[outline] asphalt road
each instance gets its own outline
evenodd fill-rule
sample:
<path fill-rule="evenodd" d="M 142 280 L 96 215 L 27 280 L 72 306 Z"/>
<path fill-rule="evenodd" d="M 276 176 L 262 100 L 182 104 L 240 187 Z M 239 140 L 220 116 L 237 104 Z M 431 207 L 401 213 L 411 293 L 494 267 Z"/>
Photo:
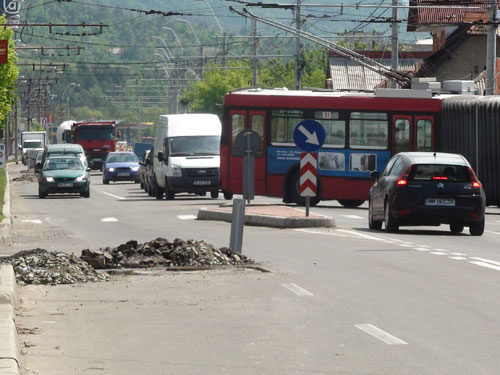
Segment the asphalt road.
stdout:
<path fill-rule="evenodd" d="M 337 229 L 286 230 L 252 227 L 245 227 L 243 252 L 274 272 L 268 273 L 244 270 L 184 273 L 180 274 L 160 272 L 114 278 L 112 282 L 88 285 L 48 287 L 32 286 L 18 288 L 23 301 L 18 323 L 28 329 L 38 328 L 33 335 L 21 335 L 25 366 L 40 374 L 271 374 L 495 374 L 500 366 L 500 304 L 496 298 L 500 291 L 500 210 L 488 209 L 485 234 L 481 237 L 451 234 L 447 227 L 413 227 L 394 234 L 367 230 L 367 208 L 345 209 L 333 202 L 326 202 L 310 211 L 335 217 Z M 141 191 L 138 185 L 129 183 L 102 185 L 100 176 L 94 175 L 90 198 L 54 197 L 38 200 L 36 183 L 14 182 L 12 203 L 14 246 L 1 252 L 10 252 L 37 247 L 79 252 L 83 249 L 117 245 L 131 239 L 146 241 L 157 237 L 202 239 L 217 246 L 228 246 L 230 224 L 193 220 L 199 208 L 220 204 L 224 200 L 186 196 L 170 201 L 157 201 Z M 259 201 L 280 203 L 275 199 L 258 197 Z"/>

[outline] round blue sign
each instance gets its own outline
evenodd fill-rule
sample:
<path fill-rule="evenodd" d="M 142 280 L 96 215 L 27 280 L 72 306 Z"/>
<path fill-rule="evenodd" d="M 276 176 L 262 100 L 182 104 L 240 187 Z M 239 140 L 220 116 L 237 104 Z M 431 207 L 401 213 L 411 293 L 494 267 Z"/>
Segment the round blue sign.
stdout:
<path fill-rule="evenodd" d="M 307 152 L 313 152 L 319 149 L 323 144 L 325 140 L 326 136 L 325 131 L 323 127 L 318 121 L 312 120 L 304 120 L 297 125 L 294 130 L 293 135 L 294 141 L 297 147 L 299 147 L 302 151 Z"/>

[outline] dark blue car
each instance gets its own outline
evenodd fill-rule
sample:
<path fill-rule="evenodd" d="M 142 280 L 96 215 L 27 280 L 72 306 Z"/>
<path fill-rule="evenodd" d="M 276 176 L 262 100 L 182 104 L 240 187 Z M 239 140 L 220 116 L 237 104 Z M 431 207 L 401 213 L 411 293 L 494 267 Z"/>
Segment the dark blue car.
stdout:
<path fill-rule="evenodd" d="M 103 170 L 103 184 L 109 184 L 110 181 L 132 181 L 136 183 L 140 183 L 139 166 L 139 161 L 136 155 L 132 152 L 112 152 L 107 155 Z"/>

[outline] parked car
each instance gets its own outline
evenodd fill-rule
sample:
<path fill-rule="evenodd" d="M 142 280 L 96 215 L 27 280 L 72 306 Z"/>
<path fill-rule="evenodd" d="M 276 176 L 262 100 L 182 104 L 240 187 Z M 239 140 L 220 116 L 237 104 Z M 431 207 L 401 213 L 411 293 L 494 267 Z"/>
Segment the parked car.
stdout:
<path fill-rule="evenodd" d="M 79 158 L 72 156 L 55 156 L 46 160 L 38 178 L 39 186 L 39 198 L 45 198 L 48 194 L 63 193 L 79 193 L 82 197 L 89 198 L 90 194 L 90 169 L 84 167 Z"/>
<path fill-rule="evenodd" d="M 145 160 L 147 159 L 148 155 L 150 152 L 150 150 L 146 150 L 142 157 L 139 159 L 139 163 L 140 167 L 139 168 L 140 184 L 141 188 L 145 190 L 146 192 L 146 164 Z"/>
<path fill-rule="evenodd" d="M 110 152 L 107 156 L 103 169 L 103 183 L 108 185 L 110 181 L 132 181 L 136 183 L 140 183 L 139 168 L 139 161 L 136 155 L 132 152 Z"/>
<path fill-rule="evenodd" d="M 387 231 L 392 232 L 397 231 L 400 226 L 411 226 L 415 225 L 438 226 L 442 224 L 449 224 L 451 232 L 458 233 L 462 232 L 465 226 L 469 227 L 470 235 L 479 236 L 483 234 L 485 222 L 485 194 L 481 184 L 468 161 L 462 155 L 446 153 L 418 152 L 406 152 L 397 154 L 391 158 L 382 174 L 377 171 L 372 171 L 371 176 L 377 180 L 369 192 L 369 228 L 374 229 L 381 229 L 383 221 Z"/>

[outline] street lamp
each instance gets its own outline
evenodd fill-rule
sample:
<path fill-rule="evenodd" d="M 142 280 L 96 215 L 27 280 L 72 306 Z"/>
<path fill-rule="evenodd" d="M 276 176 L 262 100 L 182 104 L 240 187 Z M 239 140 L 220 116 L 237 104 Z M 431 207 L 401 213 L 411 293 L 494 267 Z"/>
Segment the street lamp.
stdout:
<path fill-rule="evenodd" d="M 203 47 L 192 25 L 188 20 L 182 19 L 175 19 L 179 22 L 187 24 L 191 30 L 194 35 L 197 42 L 199 46 L 200 50 L 200 77 L 203 77 L 203 62 L 204 58 L 203 53 L 204 55 Z"/>
<path fill-rule="evenodd" d="M 62 99 L 66 98 L 67 104 L 67 120 L 71 119 L 70 118 L 70 97 L 75 87 L 80 87 L 80 84 L 74 83 L 74 82 L 69 84 L 68 85 L 65 89 L 62 96 Z"/>
<path fill-rule="evenodd" d="M 176 33 L 172 28 L 164 26 L 163 28 L 162 26 L 162 29 L 169 30 L 173 33 L 175 38 L 181 49 L 184 56 L 184 49 Z"/>
<path fill-rule="evenodd" d="M 213 9 L 208 1 L 209 0 L 201 0 L 199 1 L 204 1 L 209 9 L 212 15 L 215 19 L 218 26 L 222 34 L 223 40 L 223 52 L 222 50 L 223 66 L 225 70 L 226 68 L 226 64 L 227 44 L 226 35 L 222 26 Z"/>
<path fill-rule="evenodd" d="M 161 40 L 161 41 L 165 47 L 165 48 L 168 53 L 168 57 L 172 59 L 174 58 L 174 56 L 170 50 L 164 39 L 164 38 L 157 36 L 153 36 L 153 39 L 156 39 Z"/>

